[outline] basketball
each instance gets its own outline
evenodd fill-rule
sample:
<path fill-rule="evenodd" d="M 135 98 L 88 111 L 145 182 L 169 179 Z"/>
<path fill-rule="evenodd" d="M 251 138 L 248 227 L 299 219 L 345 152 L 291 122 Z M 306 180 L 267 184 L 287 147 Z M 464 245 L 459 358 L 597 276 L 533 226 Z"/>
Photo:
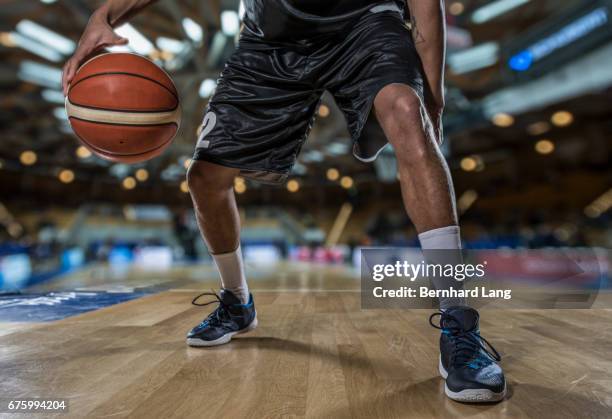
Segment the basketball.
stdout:
<path fill-rule="evenodd" d="M 97 155 L 107 160 L 124 163 L 136 163 L 148 160 L 160 155 L 171 143 L 179 127 L 181 115 L 177 90 L 168 74 L 148 59 L 138 55 L 129 53 L 107 53 L 95 57 L 85 63 L 80 67 L 71 84 L 66 100 L 66 109 L 72 128 L 84 145 Z"/>

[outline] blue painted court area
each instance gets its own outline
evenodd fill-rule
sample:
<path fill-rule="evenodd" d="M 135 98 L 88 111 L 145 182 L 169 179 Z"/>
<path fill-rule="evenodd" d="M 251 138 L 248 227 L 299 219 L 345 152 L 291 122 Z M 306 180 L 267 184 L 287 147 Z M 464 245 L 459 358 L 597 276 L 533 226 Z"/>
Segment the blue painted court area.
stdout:
<path fill-rule="evenodd" d="M 147 292 L 57 292 L 45 294 L 22 294 L 0 295 L 0 322 L 44 322 L 58 320 L 139 298 L 151 294 Z"/>

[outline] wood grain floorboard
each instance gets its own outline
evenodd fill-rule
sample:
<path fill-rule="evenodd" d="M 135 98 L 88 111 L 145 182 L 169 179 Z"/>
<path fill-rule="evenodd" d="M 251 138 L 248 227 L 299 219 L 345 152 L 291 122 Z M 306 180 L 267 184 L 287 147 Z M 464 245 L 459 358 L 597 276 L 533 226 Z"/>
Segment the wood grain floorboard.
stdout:
<path fill-rule="evenodd" d="M 443 395 L 443 382 L 437 374 L 437 332 L 428 325 L 428 310 L 360 310 L 359 292 L 323 292 L 320 287 L 335 289 L 347 286 L 346 282 L 321 284 L 320 278 L 309 284 L 317 287 L 318 292 L 304 292 L 304 281 L 289 273 L 283 283 L 301 287 L 295 291 L 274 291 L 271 280 L 266 280 L 260 293 L 254 286 L 260 325 L 254 332 L 235 338 L 230 344 L 215 348 L 188 348 L 184 341 L 186 332 L 208 314 L 208 309 L 189 305 L 194 292 L 174 289 L 66 319 L 43 324 L 0 324 L 4 329 L 0 335 L 0 394 L 4 397 L 66 397 L 70 403 L 70 413 L 57 417 L 92 418 L 437 418 L 442 417 L 499 418 L 612 418 L 612 311 L 603 309 L 583 310 L 482 310 L 482 332 L 500 350 L 510 389 L 508 399 L 498 404 L 480 405 L 455 403 Z"/>

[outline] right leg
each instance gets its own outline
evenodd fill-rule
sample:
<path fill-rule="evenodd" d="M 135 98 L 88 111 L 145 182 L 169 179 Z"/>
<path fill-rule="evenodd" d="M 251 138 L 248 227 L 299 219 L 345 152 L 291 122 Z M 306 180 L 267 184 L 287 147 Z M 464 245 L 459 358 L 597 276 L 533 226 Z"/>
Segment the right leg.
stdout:
<path fill-rule="evenodd" d="M 240 169 L 248 173 L 252 179 L 268 182 L 282 182 L 289 174 L 303 140 L 306 136 L 321 93 L 304 74 L 308 58 L 296 52 L 287 53 L 283 50 L 269 49 L 269 45 L 263 40 L 248 43 L 258 42 L 266 48 L 238 48 L 226 63 L 215 93 L 208 103 L 199 133 L 192 164 L 188 172 L 188 182 L 201 232 L 221 275 L 222 289 L 219 299 L 219 307 L 187 335 L 187 344 L 195 346 L 211 346 L 228 342 L 234 334 L 252 330 L 257 324 L 256 312 L 245 278 L 239 238 L 240 224 L 233 188 L 234 180 Z"/>
<path fill-rule="evenodd" d="M 245 275 L 239 238 L 240 230 L 240 221 L 233 188 L 234 179 L 240 170 L 201 161 L 194 160 L 190 166 L 187 176 L 197 220 L 201 233 L 216 264 L 220 274 L 222 287 L 225 291 L 229 291 L 233 294 L 244 304 L 249 302 L 249 293 Z"/>
<path fill-rule="evenodd" d="M 239 245 L 240 222 L 233 187 L 234 179 L 239 170 L 195 160 L 189 168 L 187 177 L 199 228 L 218 269 L 221 276 L 222 290 L 219 299 L 219 307 L 201 323 L 190 331 L 187 337 L 187 343 L 192 346 L 213 346 L 229 342 L 233 335 L 254 329 L 257 324 L 256 313 L 246 282 L 241 252 Z"/>
<path fill-rule="evenodd" d="M 199 228 L 211 254 L 223 254 L 235 251 L 239 245 L 240 221 L 233 189 L 234 179 L 240 170 L 217 165 L 203 161 L 192 161 L 187 173 L 187 178 Z"/>

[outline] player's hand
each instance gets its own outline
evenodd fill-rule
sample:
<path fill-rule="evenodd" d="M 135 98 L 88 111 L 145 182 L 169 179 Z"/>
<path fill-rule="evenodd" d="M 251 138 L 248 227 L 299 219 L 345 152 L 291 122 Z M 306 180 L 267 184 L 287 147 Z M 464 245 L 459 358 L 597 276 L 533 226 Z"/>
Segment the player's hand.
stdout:
<path fill-rule="evenodd" d="M 81 64 L 101 50 L 107 47 L 117 45 L 126 45 L 128 40 L 115 34 L 107 19 L 106 14 L 97 12 L 92 15 L 75 51 L 74 55 L 67 61 L 63 68 L 62 77 L 62 86 L 64 95 L 67 95 L 69 85 Z"/>

